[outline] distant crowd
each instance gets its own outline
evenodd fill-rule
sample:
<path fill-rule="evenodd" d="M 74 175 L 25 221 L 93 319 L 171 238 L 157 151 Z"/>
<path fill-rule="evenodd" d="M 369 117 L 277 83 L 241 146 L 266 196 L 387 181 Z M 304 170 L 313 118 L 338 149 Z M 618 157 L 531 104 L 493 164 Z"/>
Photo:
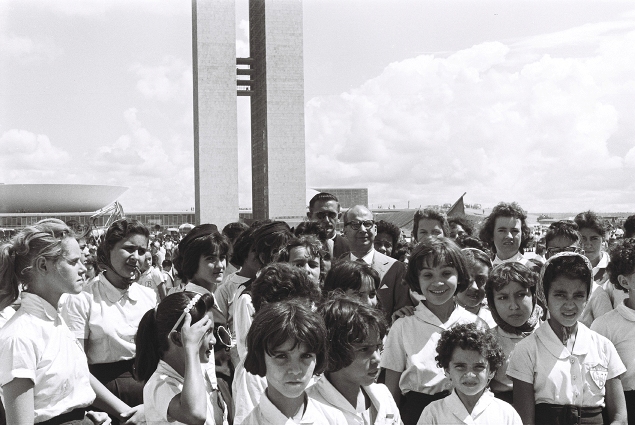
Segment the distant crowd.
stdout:
<path fill-rule="evenodd" d="M 415 211 L 409 237 L 395 224 L 374 218 L 372 211 L 362 204 L 343 211 L 336 196 L 321 192 L 311 199 L 306 221 L 292 228 L 283 221 L 264 220 L 248 225 L 236 221 L 221 228 L 203 223 L 180 235 L 156 235 L 138 220 L 118 219 L 98 239 L 75 234 L 66 223 L 49 218 L 22 229 L 0 247 L 0 424 L 197 424 L 201 425 L 258 424 L 635 424 L 635 296 L 635 216 L 629 217 L 619 229 L 590 210 L 553 224 L 536 236 L 527 222 L 527 214 L 518 204 L 501 202 L 478 224 L 463 216 L 449 217 L 435 208 Z"/>

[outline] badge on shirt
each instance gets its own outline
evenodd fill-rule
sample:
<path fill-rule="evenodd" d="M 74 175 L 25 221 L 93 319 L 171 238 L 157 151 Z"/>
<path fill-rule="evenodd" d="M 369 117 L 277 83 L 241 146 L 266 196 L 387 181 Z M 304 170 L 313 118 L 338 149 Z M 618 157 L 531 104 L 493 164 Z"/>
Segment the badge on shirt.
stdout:
<path fill-rule="evenodd" d="M 599 389 L 603 389 L 605 385 L 608 374 L 608 368 L 598 363 L 597 365 L 589 367 L 589 372 L 592 379 Z"/>

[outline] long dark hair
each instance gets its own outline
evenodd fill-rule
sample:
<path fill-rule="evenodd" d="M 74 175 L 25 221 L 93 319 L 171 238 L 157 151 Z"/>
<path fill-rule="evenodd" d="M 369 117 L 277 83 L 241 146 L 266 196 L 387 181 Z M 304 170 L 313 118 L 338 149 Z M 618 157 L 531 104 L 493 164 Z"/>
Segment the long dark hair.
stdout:
<path fill-rule="evenodd" d="M 188 291 L 174 293 L 163 299 L 156 309 L 148 310 L 140 321 L 137 333 L 135 337 L 136 351 L 135 365 L 136 373 L 135 378 L 140 381 L 146 381 L 151 377 L 164 353 L 170 348 L 168 338 L 170 332 L 183 313 L 188 304 L 198 294 Z M 203 294 L 190 311 L 192 325 L 201 320 L 214 305 L 214 300 L 211 294 Z M 175 330 L 181 330 L 183 320 Z"/>

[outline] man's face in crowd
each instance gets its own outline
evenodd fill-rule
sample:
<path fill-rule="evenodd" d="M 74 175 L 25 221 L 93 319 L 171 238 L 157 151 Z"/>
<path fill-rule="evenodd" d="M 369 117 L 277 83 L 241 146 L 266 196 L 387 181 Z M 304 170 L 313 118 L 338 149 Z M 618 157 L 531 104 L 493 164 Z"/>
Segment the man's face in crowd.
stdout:
<path fill-rule="evenodd" d="M 335 236 L 336 226 L 339 221 L 339 206 L 337 202 L 332 200 L 327 201 L 317 201 L 307 215 L 310 220 L 322 223 L 327 232 L 327 236 L 331 238 Z"/>

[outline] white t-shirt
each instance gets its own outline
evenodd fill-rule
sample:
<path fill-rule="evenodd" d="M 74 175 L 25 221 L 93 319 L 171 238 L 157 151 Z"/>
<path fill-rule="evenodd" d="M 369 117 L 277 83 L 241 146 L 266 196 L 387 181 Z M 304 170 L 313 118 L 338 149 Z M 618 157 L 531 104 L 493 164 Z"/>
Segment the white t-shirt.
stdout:
<path fill-rule="evenodd" d="M 414 315 L 401 318 L 395 321 L 389 332 L 385 343 L 380 366 L 398 372 L 402 372 L 399 383 L 402 394 L 413 391 L 432 395 L 453 388 L 450 380 L 446 377 L 443 369 L 437 366 L 435 358 L 437 354 L 436 349 L 442 331 L 448 329 L 457 324 L 472 323 L 477 322 L 487 329 L 487 325 L 479 318 L 462 307 L 457 305 L 447 322 L 442 323 L 422 302 L 415 309 Z"/>
<path fill-rule="evenodd" d="M 184 378 L 169 365 L 161 359 L 158 364 L 157 369 L 148 380 L 144 387 L 143 392 L 144 407 L 146 423 L 149 425 L 179 425 L 183 423 L 176 421 L 168 415 L 168 410 L 169 404 L 174 397 L 183 391 Z M 207 417 L 205 425 L 215 425 L 214 418 L 214 408 L 210 398 L 211 387 L 206 379 L 207 403 Z M 224 424 L 227 425 L 227 418 L 225 413 Z"/>
<path fill-rule="evenodd" d="M 594 320 L 611 311 L 613 307 L 609 296 L 603 288 L 593 281 L 591 289 L 591 293 L 582 314 L 578 320 L 589 328 Z"/>
<path fill-rule="evenodd" d="M 160 284 L 165 284 L 166 278 L 163 274 L 158 268 L 152 266 L 142 274 L 137 282 L 142 286 L 144 286 L 153 289 L 159 297 L 159 292 L 158 288 Z"/>
<path fill-rule="evenodd" d="M 251 374 L 244 369 L 244 359 L 238 363 L 235 369 L 232 385 L 232 395 L 235 408 L 234 415 L 234 423 L 239 423 L 247 417 L 250 413 L 260 402 L 260 400 L 267 387 L 266 378 Z"/>
<path fill-rule="evenodd" d="M 425 407 L 419 420 L 416 425 L 434 425 L 457 424 L 482 425 L 522 425 L 521 418 L 514 408 L 507 402 L 497 399 L 494 396 L 489 390 L 485 390 L 470 414 L 454 390 L 451 395 L 440 400 L 434 401 Z"/>
<path fill-rule="evenodd" d="M 594 321 L 591 327 L 592 330 L 609 339 L 614 345 L 622 361 L 625 365 L 627 370 L 621 377 L 621 380 L 624 391 L 631 391 L 635 390 L 635 311 L 622 303 L 615 309 Z"/>
<path fill-rule="evenodd" d="M 23 378 L 33 380 L 34 412 L 34 422 L 42 422 L 81 407 L 91 406 L 96 396 L 90 385 L 90 375 L 85 355 L 77 340 L 68 328 L 56 308 L 39 296 L 23 291 L 21 295 L 22 304 L 19 310 L 0 332 L 0 387 L 17 378 Z"/>
<path fill-rule="evenodd" d="M 348 425 L 342 412 L 308 397 L 307 398 L 306 408 L 300 421 L 298 422 L 286 417 L 269 399 L 266 393 L 261 399 L 259 404 L 252 411 L 246 419 L 242 422 L 235 421 L 235 425 L 291 425 L 302 424 L 325 425 Z"/>
<path fill-rule="evenodd" d="M 110 283 L 102 273 L 97 280 L 86 286 L 81 294 L 69 294 L 61 308 L 61 314 L 76 338 L 86 340 L 86 354 L 89 364 L 100 364 L 132 359 L 136 351 L 134 339 L 141 319 L 148 310 L 154 309 L 158 301 L 158 297 L 152 289 L 133 283 L 125 290 L 117 288 Z"/>
<path fill-rule="evenodd" d="M 322 376 L 316 383 L 307 389 L 307 395 L 312 398 L 322 403 L 335 408 L 343 413 L 349 425 L 395 424 L 396 425 L 401 423 L 400 414 L 393 397 L 386 386 L 382 384 L 374 384 L 362 387 L 364 392 L 370 397 L 371 405 L 369 409 L 365 409 L 365 398 L 363 392 L 359 391 L 357 406 L 352 406 L 340 392 L 330 383 L 326 377 Z"/>
<path fill-rule="evenodd" d="M 584 407 L 604 406 L 605 386 L 606 380 L 617 377 L 627 371 L 612 343 L 605 337 L 589 329 L 583 323 L 578 323 L 578 329 L 572 352 L 567 349 L 556 335 L 548 323 L 544 323 L 535 332 L 518 343 L 512 353 L 507 372 L 507 376 L 533 385 L 535 393 L 535 404 L 544 403 L 562 405 L 567 404 Z"/>

